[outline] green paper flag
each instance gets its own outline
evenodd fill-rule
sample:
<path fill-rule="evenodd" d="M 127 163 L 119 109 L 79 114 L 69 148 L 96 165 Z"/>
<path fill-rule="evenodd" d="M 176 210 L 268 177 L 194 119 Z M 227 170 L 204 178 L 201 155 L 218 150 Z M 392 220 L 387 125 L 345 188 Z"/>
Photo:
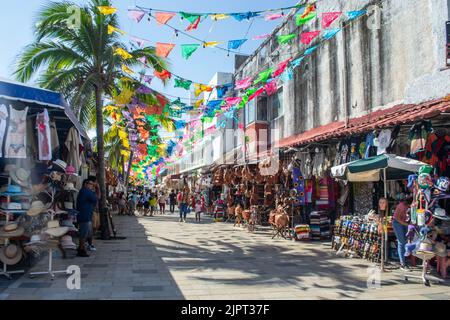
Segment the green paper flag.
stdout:
<path fill-rule="evenodd" d="M 175 88 L 179 87 L 180 88 L 184 88 L 185 90 L 189 90 L 192 83 L 192 81 L 188 80 L 179 79 L 175 79 Z"/>
<path fill-rule="evenodd" d="M 180 12 L 180 14 L 184 19 L 188 20 L 191 24 L 195 22 L 199 17 L 201 17 L 202 16 L 197 14 L 191 13 Z"/>
<path fill-rule="evenodd" d="M 258 75 L 258 77 L 254 82 L 254 84 L 262 83 L 266 83 L 269 78 L 271 75 L 273 71 L 273 68 L 270 68 L 262 72 Z M 253 91 L 252 95 L 254 93 Z M 255 90 L 256 92 L 256 89 Z"/>
<path fill-rule="evenodd" d="M 188 59 L 198 48 L 201 45 L 197 44 L 184 44 L 182 45 L 181 46 L 182 52 L 182 56 L 184 59 Z"/>
<path fill-rule="evenodd" d="M 295 34 L 283 35 L 278 36 L 278 41 L 280 44 L 284 44 L 291 41 L 293 39 L 298 35 L 294 33 Z"/>
<path fill-rule="evenodd" d="M 317 15 L 317 13 L 316 12 L 312 12 L 302 18 L 302 14 L 298 14 L 296 17 L 296 22 L 297 26 L 300 26 L 310 21 L 316 17 Z"/>

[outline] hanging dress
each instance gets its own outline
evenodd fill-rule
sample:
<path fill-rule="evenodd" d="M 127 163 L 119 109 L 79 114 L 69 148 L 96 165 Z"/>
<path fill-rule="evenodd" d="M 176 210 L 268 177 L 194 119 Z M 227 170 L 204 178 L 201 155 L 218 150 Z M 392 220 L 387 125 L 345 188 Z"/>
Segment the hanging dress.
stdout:
<path fill-rule="evenodd" d="M 28 108 L 27 106 L 24 110 L 20 111 L 10 107 L 10 118 L 5 145 L 5 158 L 27 158 L 26 145 L 26 121 Z"/>
<path fill-rule="evenodd" d="M 0 104 L 0 158 L 3 157 L 3 145 L 6 129 L 7 120 L 8 116 L 8 109 L 6 105 L 2 104 L 1 106 Z"/>
<path fill-rule="evenodd" d="M 36 127 L 38 135 L 39 160 L 52 160 L 52 149 L 50 125 L 49 121 L 49 117 L 47 109 L 44 109 L 44 111 L 38 114 L 36 118 Z"/>

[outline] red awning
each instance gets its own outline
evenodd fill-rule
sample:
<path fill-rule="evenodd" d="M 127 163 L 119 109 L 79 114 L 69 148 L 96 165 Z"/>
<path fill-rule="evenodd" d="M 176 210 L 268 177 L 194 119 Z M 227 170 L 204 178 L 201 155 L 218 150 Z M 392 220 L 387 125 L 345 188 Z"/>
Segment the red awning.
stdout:
<path fill-rule="evenodd" d="M 326 125 L 315 128 L 297 135 L 285 138 L 279 141 L 275 146 L 279 148 L 318 142 L 334 138 L 338 138 L 351 135 L 360 134 L 374 130 L 393 126 L 415 122 L 424 119 L 428 119 L 440 115 L 441 113 L 450 112 L 450 95 L 449 97 L 416 105 L 400 105 L 390 108 L 376 111 L 361 117 L 350 119 L 346 127 L 344 121 L 330 123 Z"/>

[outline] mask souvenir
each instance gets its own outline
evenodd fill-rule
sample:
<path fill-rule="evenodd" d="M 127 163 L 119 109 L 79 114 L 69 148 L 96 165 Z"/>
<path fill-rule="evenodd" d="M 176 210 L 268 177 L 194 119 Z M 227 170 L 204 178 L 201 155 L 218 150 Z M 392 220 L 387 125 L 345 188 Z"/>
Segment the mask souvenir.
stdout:
<path fill-rule="evenodd" d="M 433 182 L 431 177 L 430 174 L 426 173 L 420 173 L 418 177 L 418 184 L 421 189 L 428 189 L 432 187 L 433 187 Z"/>
<path fill-rule="evenodd" d="M 440 177 L 437 181 L 435 187 L 437 189 L 442 192 L 447 192 L 448 188 L 449 188 L 450 182 L 449 178 L 445 177 Z"/>

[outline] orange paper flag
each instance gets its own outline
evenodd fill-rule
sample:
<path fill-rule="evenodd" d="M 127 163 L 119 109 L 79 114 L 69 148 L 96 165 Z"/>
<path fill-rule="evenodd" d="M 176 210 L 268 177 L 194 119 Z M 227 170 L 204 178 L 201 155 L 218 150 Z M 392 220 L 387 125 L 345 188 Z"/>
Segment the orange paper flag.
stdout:
<path fill-rule="evenodd" d="M 171 78 L 171 74 L 170 72 L 166 70 L 161 70 L 163 71 L 159 72 L 156 70 L 155 69 L 154 74 L 155 76 L 164 81 L 165 80 L 169 79 Z"/>
<path fill-rule="evenodd" d="M 175 13 L 161 12 L 157 12 L 155 15 L 157 23 L 161 25 L 164 24 L 165 24 L 175 16 Z"/>
<path fill-rule="evenodd" d="M 175 44 L 167 43 L 163 43 L 157 42 L 156 45 L 156 55 L 166 58 L 168 58 L 167 57 L 175 46 Z"/>

